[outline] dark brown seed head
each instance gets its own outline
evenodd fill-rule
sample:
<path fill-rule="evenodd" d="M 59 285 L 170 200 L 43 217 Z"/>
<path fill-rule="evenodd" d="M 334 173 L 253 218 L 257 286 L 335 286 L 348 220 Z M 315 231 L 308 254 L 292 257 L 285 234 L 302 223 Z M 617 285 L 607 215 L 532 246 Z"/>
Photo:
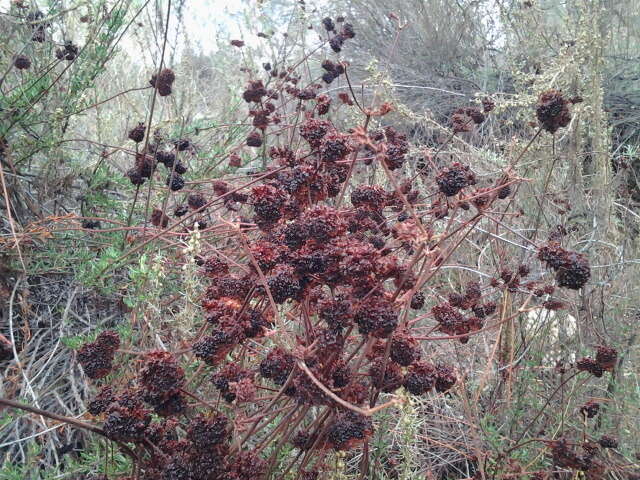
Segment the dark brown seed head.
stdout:
<path fill-rule="evenodd" d="M 14 59 L 14 65 L 16 69 L 22 70 L 29 69 L 31 65 L 31 60 L 27 57 L 23 55 L 17 55 Z"/>
<path fill-rule="evenodd" d="M 598 402 L 593 401 L 589 401 L 580 407 L 580 413 L 584 416 L 588 418 L 593 418 L 598 414 L 600 405 Z"/>
<path fill-rule="evenodd" d="M 259 132 L 255 131 L 253 132 L 252 132 L 247 136 L 246 141 L 247 146 L 254 147 L 256 148 L 261 146 L 263 141 L 262 137 Z"/>
<path fill-rule="evenodd" d="M 143 141 L 145 133 L 145 123 L 141 122 L 129 132 L 128 137 L 130 139 L 136 143 L 139 143 Z"/>
<path fill-rule="evenodd" d="M 551 89 L 540 94 L 536 108 L 536 115 L 543 128 L 550 133 L 555 133 L 559 128 L 567 126 L 571 120 L 571 116 L 568 107 L 569 102 L 565 100 L 561 92 Z"/>
<path fill-rule="evenodd" d="M 181 388 L 184 383 L 184 371 L 171 353 L 162 351 L 149 352 L 145 357 L 143 365 L 139 372 L 139 376 L 140 384 L 146 389 L 154 393 L 160 393 L 164 394 Z"/>
<path fill-rule="evenodd" d="M 618 440 L 615 438 L 607 435 L 603 435 L 599 440 L 598 442 L 602 448 L 610 449 L 614 449 L 618 447 Z"/>

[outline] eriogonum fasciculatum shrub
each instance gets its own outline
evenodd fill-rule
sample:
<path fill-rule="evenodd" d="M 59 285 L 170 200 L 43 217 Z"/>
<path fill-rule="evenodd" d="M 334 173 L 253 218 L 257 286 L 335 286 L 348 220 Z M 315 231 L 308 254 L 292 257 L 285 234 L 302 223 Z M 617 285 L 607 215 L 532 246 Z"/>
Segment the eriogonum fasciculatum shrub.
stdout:
<path fill-rule="evenodd" d="M 452 396 L 464 380 L 464 373 L 428 346 L 431 340 L 467 343 L 507 321 L 497 302 L 507 294 L 530 308 L 563 308 L 552 296 L 555 285 L 574 291 L 585 287 L 591 274 L 587 257 L 561 245 L 562 237 L 527 250 L 525 260 L 504 257 L 489 275 L 471 277 L 456 288 L 435 289 L 431 282 L 445 266 L 457 263 L 456 251 L 481 222 L 499 229 L 520 186 L 515 160 L 493 179 L 480 175 L 469 161 L 424 156 L 416 175 L 407 137 L 387 122 L 392 106 L 386 103 L 365 108 L 360 99 L 327 91 L 327 86 L 347 75 L 347 63 L 325 57 L 318 64 L 318 79 L 304 77 L 307 68 L 266 65 L 261 74 L 252 72 L 241 95 L 247 106 L 250 129 L 229 158 L 237 166 L 241 150 L 264 159 L 265 169 L 212 181 L 210 191 L 189 184 L 182 158 L 197 147 L 188 139 L 168 140 L 158 133 L 137 153 L 128 177 L 136 187 L 155 177 L 159 162 L 165 166 L 165 186 L 174 206 L 152 211 L 151 222 L 156 228 L 177 231 L 197 221 L 201 230 L 215 232 L 218 227 L 198 218 L 214 207 L 226 231 L 220 246 L 212 244 L 197 260 L 201 277 L 207 284 L 200 296 L 202 323 L 196 336 L 182 339 L 175 351 L 140 352 L 128 366 L 113 359 L 118 344 L 109 332 L 81 348 L 78 358 L 88 376 L 97 380 L 109 374 L 114 363 L 133 372 L 126 383 L 105 385 L 88 404 L 109 439 L 134 445 L 140 478 L 173 480 L 262 479 L 273 473 L 277 456 L 286 444 L 295 450 L 285 468 L 303 478 L 316 478 L 329 468 L 328 455 L 367 447 L 376 430 L 376 412 L 395 408 L 409 396 Z M 570 122 L 569 102 L 554 90 L 541 94 L 536 112 L 542 128 L 552 134 Z M 481 126 L 495 106 L 489 98 L 479 106 L 460 106 L 451 115 L 452 135 L 464 135 Z M 357 33 L 349 23 L 324 19 L 324 44 L 338 54 Z M 576 454 L 564 439 L 549 444 L 556 464 L 586 470 L 589 456 Z M 575 369 L 599 376 L 615 367 L 615 354 L 601 346 L 595 359 L 579 359 Z M 171 94 L 176 75 L 166 68 L 150 80 L 161 96 Z M 362 124 L 342 127 L 332 114 L 340 108 L 362 114 Z M 129 138 L 138 145 L 146 138 L 144 123 L 130 130 Z M 598 411 L 591 403 L 580 411 L 591 419 Z M 555 271 L 555 280 L 544 271 Z"/>

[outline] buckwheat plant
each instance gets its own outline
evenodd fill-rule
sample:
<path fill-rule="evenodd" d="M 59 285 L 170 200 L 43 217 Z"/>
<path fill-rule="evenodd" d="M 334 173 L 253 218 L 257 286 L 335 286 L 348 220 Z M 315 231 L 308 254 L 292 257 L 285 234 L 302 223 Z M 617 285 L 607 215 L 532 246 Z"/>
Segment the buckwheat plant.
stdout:
<path fill-rule="evenodd" d="M 96 381 L 97 391 L 88 406 L 98 432 L 121 447 L 132 458 L 135 478 L 149 480 L 250 480 L 272 478 L 320 479 L 349 473 L 371 479 L 372 438 L 380 412 L 412 418 L 411 398 L 452 396 L 470 380 L 441 345 L 472 342 L 481 334 L 494 334 L 504 323 L 529 310 L 561 307 L 554 293 L 580 290 L 590 279 L 589 258 L 565 245 L 562 231 L 539 246 L 511 227 L 522 178 L 517 175 L 527 148 L 506 159 L 504 170 L 491 173 L 475 172 L 472 159 L 440 154 L 444 148 L 413 158 L 407 137 L 389 122 L 394 105 L 356 95 L 351 87 L 348 64 L 339 56 L 358 32 L 343 18 L 324 18 L 320 42 L 302 58 L 282 58 L 258 71 L 247 67 L 243 93 L 250 129 L 227 160 L 238 166 L 238 153 L 264 167 L 199 184 L 196 192 L 189 183 L 188 156 L 195 147 L 189 138 L 169 140 L 160 133 L 145 135 L 145 125 L 138 125 L 127 136 L 136 143 L 135 162 L 126 175 L 137 189 L 158 175 L 167 189 L 169 203 L 152 210 L 150 231 L 168 235 L 188 235 L 188 247 L 175 246 L 175 260 L 184 263 L 184 296 L 206 283 L 198 293 L 199 315 L 188 308 L 177 314 L 197 328 L 172 333 L 179 336 L 166 350 L 120 350 L 118 336 L 109 330 L 81 348 L 77 357 L 87 376 Z M 572 104 L 557 90 L 542 92 L 532 116 L 540 125 L 528 145 L 569 125 Z M 549 443 L 556 465 L 582 471 L 607 467 L 598 447 L 579 455 L 566 440 Z M 477 129 L 493 111 L 493 101 L 487 99 L 477 105 L 461 105 L 451 113 L 449 140 Z M 581 359 L 571 373 L 601 376 L 615 364 L 615 352 L 602 346 L 595 358 Z M 180 87 L 180 78 L 168 67 L 149 80 L 159 96 L 167 96 Z M 477 260 L 485 245 L 498 255 L 493 271 Z M 337 114 L 349 110 L 359 122 L 345 126 L 337 124 Z M 464 271 L 458 284 L 445 282 L 447 270 Z M 348 466 L 356 452 L 360 459 L 353 471 L 336 472 L 336 465 Z M 499 306 L 507 295 L 514 306 L 508 315 Z M 119 368 L 118 382 L 101 380 Z M 601 448 L 613 448 L 614 442 L 603 438 Z M 406 435 L 417 435 L 407 424 Z"/>

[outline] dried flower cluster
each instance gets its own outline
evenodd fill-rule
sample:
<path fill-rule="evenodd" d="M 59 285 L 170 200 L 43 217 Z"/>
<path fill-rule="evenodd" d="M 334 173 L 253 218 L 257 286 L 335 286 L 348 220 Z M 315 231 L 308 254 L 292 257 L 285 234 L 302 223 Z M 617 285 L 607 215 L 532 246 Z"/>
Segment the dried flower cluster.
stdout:
<path fill-rule="evenodd" d="M 369 126 L 369 117 L 381 118 L 393 110 L 388 103 L 368 111 L 366 124 L 345 130 L 331 120 L 333 109 L 353 103 L 343 91 L 336 101 L 322 89 L 346 73 L 347 63 L 324 59 L 320 66 L 323 83 L 304 84 L 296 68 L 267 64 L 258 79 L 253 73 L 242 92 L 252 127 L 238 150 L 260 147 L 271 163 L 243 186 L 222 178 L 211 183 L 212 193 L 189 191 L 173 211 L 176 218 L 189 217 L 217 202 L 220 216 L 229 215 L 227 239 L 234 245 L 234 252 L 212 247 L 195 259 L 207 284 L 200 298 L 204 323 L 178 352 L 154 351 L 141 354 L 133 366 L 135 376 L 126 386 L 105 385 L 89 404 L 89 411 L 101 421 L 106 436 L 114 441 L 135 443 L 141 479 L 238 480 L 266 478 L 282 445 L 289 444 L 300 452 L 293 463 L 302 478 L 320 478 L 330 451 L 351 451 L 367 444 L 375 432 L 376 409 L 394 408 L 401 396 L 455 395 L 463 376 L 443 357 L 425 351 L 423 343 L 433 337 L 466 343 L 479 333 L 495 328 L 496 293 L 523 294 L 547 309 L 562 308 L 562 303 L 550 297 L 555 287 L 534 279 L 531 265 L 503 263 L 486 281 L 481 276 L 456 290 L 425 295 L 424 285 L 446 262 L 484 214 L 514 194 L 512 172 L 474 188 L 482 177 L 460 161 L 434 162 L 432 175 L 424 169 L 419 178 L 404 175 L 411 150 L 406 136 L 390 126 Z M 159 162 L 167 168 L 166 184 L 172 192 L 184 189 L 186 168 L 179 158 L 196 148 L 188 138 L 165 140 L 158 131 L 140 152 L 127 176 L 137 187 L 153 176 Z M 538 249 L 538 258 L 555 273 L 558 286 L 579 290 L 591 278 L 586 257 L 551 241 Z M 117 342 L 105 333 L 82 348 L 77 356 L 89 378 L 99 379 L 110 373 Z M 547 130 L 566 125 L 567 115 L 561 95 L 546 93 L 541 99 L 536 114 Z M 483 123 L 495 104 L 484 98 L 481 107 L 461 107 L 452 114 L 453 135 Z M 353 26 L 342 19 L 323 19 L 327 45 L 337 54 L 355 34 Z M 593 457 L 577 455 L 560 439 L 551 446 L 556 464 L 584 470 Z M 594 374 L 613 368 L 616 353 L 599 348 L 596 360 L 582 359 L 576 367 Z M 169 95 L 176 75 L 166 68 L 150 80 L 161 96 Z M 171 219 L 159 207 L 151 213 L 151 224 L 166 229 Z M 374 169 L 387 175 L 387 183 L 367 184 L 362 173 Z M 142 122 L 127 134 L 137 145 L 145 140 L 146 127 Z M 585 404 L 580 413 L 588 419 L 597 414 L 597 404 Z M 242 49 L 243 42 L 235 39 L 231 44 Z M 276 455 L 263 455 L 268 446 Z M 239 164 L 237 153 L 229 163 Z M 288 122 L 291 114 L 300 121 Z"/>
<path fill-rule="evenodd" d="M 598 346 L 597 351 L 596 358 L 588 357 L 583 357 L 576 362 L 576 366 L 579 371 L 585 371 L 596 377 L 601 377 L 605 371 L 613 371 L 614 367 L 615 367 L 618 355 L 617 351 L 613 348 L 605 346 Z"/>
<path fill-rule="evenodd" d="M 540 94 L 536 108 L 537 117 L 543 129 L 553 134 L 562 127 L 566 127 L 571 120 L 571 115 L 568 108 L 570 102 L 564 98 L 561 92 L 551 89 Z"/>
<path fill-rule="evenodd" d="M 158 94 L 161 96 L 169 96 L 172 92 L 172 87 L 175 80 L 175 74 L 172 69 L 165 68 L 158 73 L 153 75 L 149 82 L 152 87 L 157 88 Z"/>
<path fill-rule="evenodd" d="M 93 379 L 98 379 L 106 376 L 111 372 L 115 351 L 119 348 L 120 340 L 116 332 L 107 330 L 99 334 L 96 340 L 91 343 L 84 344 L 78 353 L 78 360 L 87 376 Z"/>
<path fill-rule="evenodd" d="M 560 246 L 559 242 L 551 242 L 539 248 L 538 258 L 546 264 L 550 268 L 556 271 L 556 277 L 559 286 L 577 290 L 583 287 L 589 279 L 591 274 L 589 264 L 585 256 L 579 253 L 566 250 Z"/>

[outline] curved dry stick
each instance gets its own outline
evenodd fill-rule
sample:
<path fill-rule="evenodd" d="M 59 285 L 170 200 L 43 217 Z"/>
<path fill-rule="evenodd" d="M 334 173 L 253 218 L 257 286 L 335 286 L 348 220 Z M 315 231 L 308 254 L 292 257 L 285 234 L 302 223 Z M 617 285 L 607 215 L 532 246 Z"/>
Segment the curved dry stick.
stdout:
<path fill-rule="evenodd" d="M 355 412 L 368 417 L 372 416 L 376 412 L 388 407 L 399 404 L 404 402 L 400 398 L 394 397 L 388 402 L 372 408 L 363 409 L 348 402 L 339 397 L 325 386 L 320 380 L 318 380 L 303 361 L 298 361 L 297 366 L 302 370 L 303 370 L 313 383 L 332 399 L 344 407 Z"/>
<path fill-rule="evenodd" d="M 0 397 L 0 404 L 9 407 L 25 411 L 65 423 L 83 429 L 105 436 L 105 432 L 99 427 L 76 419 L 72 417 L 68 417 L 50 412 L 25 404 L 8 399 Z"/>
<path fill-rule="evenodd" d="M 6 398 L 0 397 L 0 405 L 28 412 L 62 422 L 62 424 L 72 425 L 72 426 L 98 434 L 110 440 L 102 428 L 96 426 L 76 419 L 72 417 L 68 417 L 44 410 L 19 402 L 14 401 Z M 116 442 L 122 450 L 136 462 L 139 460 L 136 454 L 126 445 L 120 442 Z"/>
<path fill-rule="evenodd" d="M 26 274 L 27 270 L 25 262 L 22 255 L 15 227 L 15 224 L 11 210 L 11 204 L 5 181 L 4 171 L 2 166 L 2 162 L 0 162 L 0 180 L 1 184 L 7 212 L 7 216 L 10 226 L 11 231 L 16 247 L 18 254 L 24 273 Z"/>

